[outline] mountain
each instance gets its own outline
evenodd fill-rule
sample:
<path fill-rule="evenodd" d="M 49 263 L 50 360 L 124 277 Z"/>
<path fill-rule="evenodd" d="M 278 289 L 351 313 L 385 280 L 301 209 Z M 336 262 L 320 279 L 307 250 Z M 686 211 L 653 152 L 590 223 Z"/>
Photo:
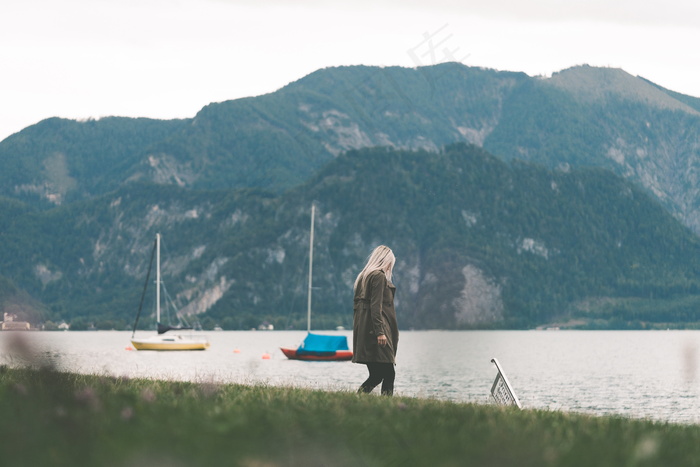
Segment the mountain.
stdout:
<path fill-rule="evenodd" d="M 445 145 L 460 142 L 478 145 L 504 160 L 521 159 L 551 168 L 603 167 L 643 186 L 688 227 L 700 231 L 698 171 L 700 164 L 700 99 L 676 93 L 618 69 L 579 66 L 543 78 L 448 63 L 418 68 L 352 66 L 319 70 L 270 94 L 206 105 L 194 118 L 174 121 L 113 118 L 82 122 L 51 118 L 0 141 L 0 194 L 36 203 L 38 199 L 55 204 L 99 196 L 137 179 L 195 189 L 261 188 L 279 193 L 306 181 L 317 170 L 344 151 L 376 146 L 437 151 Z"/>
<path fill-rule="evenodd" d="M 695 326 L 698 301 L 697 232 L 700 228 L 698 170 L 700 99 L 682 95 L 617 69 L 578 66 L 544 78 L 448 63 L 415 69 L 354 66 L 322 69 L 267 95 L 206 105 L 194 118 L 169 121 L 112 117 L 81 122 L 52 117 L 0 141 L 0 305 L 35 323 L 70 321 L 74 328 L 128 326 L 141 293 L 154 233 L 164 234 L 164 272 L 174 299 L 186 314 L 196 315 L 206 326 L 246 329 L 268 320 L 278 328 L 303 327 L 309 206 L 318 205 L 314 327 L 349 326 L 350 284 L 372 247 L 385 242 L 398 252 L 397 281 L 404 328 L 525 328 L 562 322 L 585 327 Z"/>
<path fill-rule="evenodd" d="M 1 195 L 26 200 L 40 200 L 41 205 L 60 205 L 110 191 L 138 177 L 130 174 L 137 172 L 141 165 L 150 163 L 148 148 L 184 126 L 186 121 L 176 120 L 166 121 L 110 117 L 97 120 L 77 121 L 55 118 L 45 120 L 5 139 L 0 144 L 0 159 L 2 190 Z M 152 176 L 153 181 L 170 181 L 165 177 L 157 178 L 165 170 L 155 164 Z"/>
<path fill-rule="evenodd" d="M 99 327 L 124 329 L 134 319 L 156 231 L 163 234 L 163 275 L 169 293 L 185 314 L 194 315 L 209 329 L 218 323 L 226 329 L 248 329 L 268 320 L 278 328 L 305 327 L 307 261 L 311 202 L 317 204 L 313 328 L 329 328 L 352 323 L 352 283 L 374 245 L 385 243 L 396 253 L 397 308 L 403 328 L 529 328 L 563 321 L 583 326 L 649 327 L 694 325 L 700 296 L 699 240 L 644 190 L 604 169 L 551 169 L 516 160 L 505 162 L 474 145 L 456 144 L 435 151 L 374 148 L 342 152 L 303 184 L 278 195 L 257 189 L 195 190 L 181 186 L 138 182 L 126 184 L 109 193 L 43 210 L 13 199 L 0 199 L 0 218 L 4 221 L 0 241 L 1 274 L 12 278 L 15 288 L 44 304 L 26 312 L 34 322 L 67 320 L 77 329 L 94 323 Z"/>

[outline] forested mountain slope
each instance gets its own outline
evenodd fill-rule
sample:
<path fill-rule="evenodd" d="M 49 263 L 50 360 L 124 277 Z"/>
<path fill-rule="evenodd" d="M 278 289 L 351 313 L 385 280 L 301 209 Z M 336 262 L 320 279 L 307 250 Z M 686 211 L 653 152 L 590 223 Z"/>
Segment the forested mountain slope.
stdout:
<path fill-rule="evenodd" d="M 219 189 L 257 187 L 280 193 L 308 179 L 319 168 L 346 150 L 379 146 L 436 151 L 445 145 L 460 142 L 477 144 L 503 160 L 519 159 L 535 162 L 551 168 L 604 167 L 646 188 L 683 222 L 697 231 L 700 227 L 698 168 L 700 164 L 700 100 L 662 88 L 622 70 L 581 66 L 562 71 L 549 78 L 530 77 L 524 74 L 474 68 L 455 63 L 416 68 L 352 66 L 319 70 L 270 94 L 207 105 L 192 119 L 172 121 L 113 118 L 82 122 L 51 119 L 30 127 L 0 142 L 0 194 L 33 202 L 40 199 L 55 204 L 102 195 L 135 179 L 196 189 Z"/>
<path fill-rule="evenodd" d="M 221 325 L 227 329 L 247 329 L 267 320 L 279 328 L 305 326 L 307 258 L 311 202 L 317 206 L 314 276 L 314 328 L 349 326 L 352 319 L 352 282 L 373 247 L 383 242 L 396 251 L 397 306 L 403 328 L 528 328 L 574 318 L 589 326 L 600 326 L 624 316 L 615 326 L 663 326 L 695 323 L 700 291 L 699 240 L 642 189 L 602 169 L 551 170 L 518 161 L 504 162 L 475 146 L 452 145 L 438 151 L 366 149 L 340 154 L 304 184 L 279 195 L 252 189 L 207 191 L 137 181 L 94 198 L 49 209 L 32 208 L 15 200 L 0 199 L 0 217 L 4 224 L 0 246 L 0 268 L 15 288 L 43 304 L 25 303 L 26 314 L 33 322 L 66 320 L 80 327 L 127 327 L 135 315 L 156 231 L 163 235 L 163 274 L 170 294 L 186 314 L 196 315 L 205 326 Z M 655 306 L 630 312 L 629 301 L 643 299 Z"/>

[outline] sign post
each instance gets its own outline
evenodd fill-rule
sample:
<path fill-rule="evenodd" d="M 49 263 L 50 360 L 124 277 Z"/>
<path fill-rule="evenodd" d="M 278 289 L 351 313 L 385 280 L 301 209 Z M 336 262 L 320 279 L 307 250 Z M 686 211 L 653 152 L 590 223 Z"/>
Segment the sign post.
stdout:
<path fill-rule="evenodd" d="M 521 403 L 512 388 L 497 359 L 494 358 L 490 361 L 495 364 L 498 372 L 491 389 L 491 394 L 497 404 L 502 405 L 515 405 L 519 408 L 522 409 Z"/>

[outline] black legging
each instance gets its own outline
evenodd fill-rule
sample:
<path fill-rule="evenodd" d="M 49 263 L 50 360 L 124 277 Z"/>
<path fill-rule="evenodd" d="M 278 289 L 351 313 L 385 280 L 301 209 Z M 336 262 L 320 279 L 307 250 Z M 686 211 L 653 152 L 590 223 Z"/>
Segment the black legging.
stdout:
<path fill-rule="evenodd" d="M 391 363 L 375 363 L 366 363 L 369 371 L 369 377 L 359 388 L 358 392 L 370 393 L 375 387 L 381 383 L 381 395 L 393 396 L 393 392 L 395 375 L 394 365 Z"/>

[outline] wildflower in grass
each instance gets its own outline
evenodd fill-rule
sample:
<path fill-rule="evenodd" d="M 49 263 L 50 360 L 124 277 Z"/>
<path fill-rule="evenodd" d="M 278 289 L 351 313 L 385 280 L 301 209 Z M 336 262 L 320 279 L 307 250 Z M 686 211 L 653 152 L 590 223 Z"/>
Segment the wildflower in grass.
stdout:
<path fill-rule="evenodd" d="M 200 391 L 200 394 L 206 398 L 210 398 L 214 396 L 218 393 L 219 389 L 219 385 L 212 382 L 203 382 L 205 383 L 200 383 L 199 387 Z"/>
<path fill-rule="evenodd" d="M 659 449 L 659 442 L 657 438 L 651 435 L 645 435 L 636 445 L 633 452 L 633 459 L 637 462 L 648 462 L 657 456 Z"/>
<path fill-rule="evenodd" d="M 75 399 L 79 402 L 81 402 L 88 406 L 91 410 L 95 411 L 99 411 L 101 407 L 101 404 L 98 396 L 95 391 L 92 387 L 86 387 L 82 389 L 75 392 Z"/>
<path fill-rule="evenodd" d="M 121 419 L 124 421 L 128 421 L 132 419 L 134 415 L 134 410 L 131 406 L 127 406 L 122 409 L 122 410 L 120 414 Z"/>
<path fill-rule="evenodd" d="M 156 400 L 156 396 L 154 392 L 149 388 L 145 388 L 143 389 L 142 389 L 140 394 L 141 400 L 145 402 L 150 403 L 154 402 Z"/>

